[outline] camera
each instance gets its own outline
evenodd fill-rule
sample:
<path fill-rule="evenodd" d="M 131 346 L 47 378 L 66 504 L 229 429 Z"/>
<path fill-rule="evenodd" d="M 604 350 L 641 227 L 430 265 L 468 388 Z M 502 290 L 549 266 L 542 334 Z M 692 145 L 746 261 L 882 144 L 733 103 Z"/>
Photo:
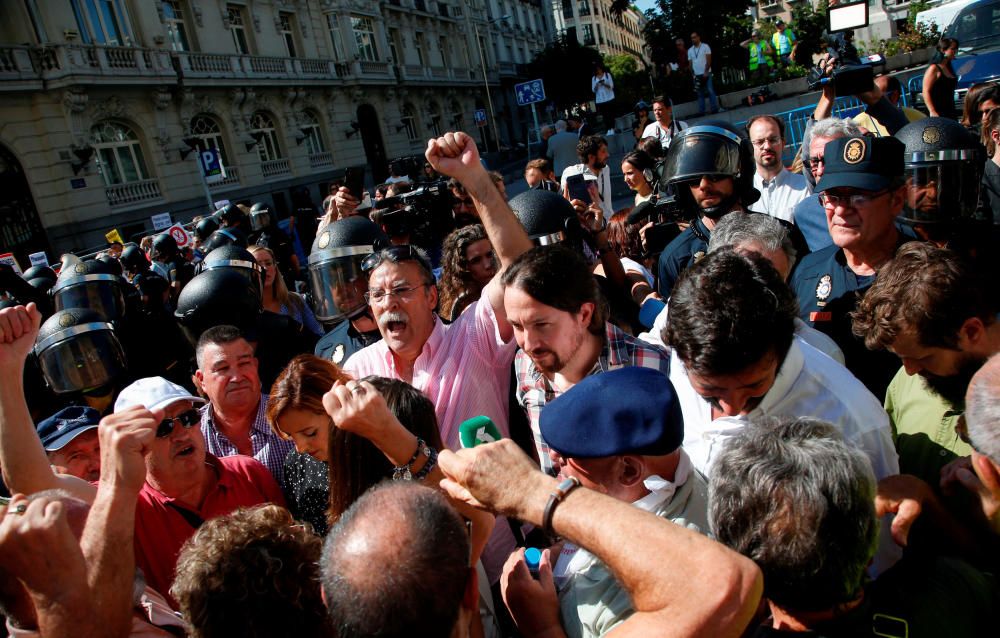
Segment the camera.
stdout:
<path fill-rule="evenodd" d="M 828 76 L 818 67 L 814 67 L 807 77 L 808 85 L 810 90 L 817 90 L 829 84 L 833 85 L 836 97 L 854 95 L 874 89 L 874 67 L 869 64 L 858 65 L 838 66 Z"/>
<path fill-rule="evenodd" d="M 442 229 L 446 228 L 451 217 L 452 197 L 447 185 L 447 180 L 438 180 L 419 187 L 408 192 L 385 198 L 374 203 L 372 220 L 381 225 L 390 237 L 397 237 L 405 235 L 416 235 L 421 240 L 432 242 Z"/>

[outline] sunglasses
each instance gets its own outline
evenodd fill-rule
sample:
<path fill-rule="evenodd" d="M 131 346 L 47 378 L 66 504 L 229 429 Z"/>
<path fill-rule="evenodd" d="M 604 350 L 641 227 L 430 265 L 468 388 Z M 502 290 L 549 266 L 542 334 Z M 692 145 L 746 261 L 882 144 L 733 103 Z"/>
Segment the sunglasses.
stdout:
<path fill-rule="evenodd" d="M 164 438 L 170 436 L 176 424 L 180 424 L 183 428 L 188 429 L 200 423 L 201 419 L 201 415 L 199 411 L 195 409 L 191 409 L 181 414 L 176 417 L 163 420 L 156 429 L 156 438 Z"/>
<path fill-rule="evenodd" d="M 389 247 L 369 254 L 361 263 L 361 271 L 367 275 L 385 261 L 389 261 L 396 263 L 403 261 L 417 261 L 428 273 L 432 273 L 432 269 L 426 259 L 422 256 L 417 248 L 411 245 L 405 244 Z"/>

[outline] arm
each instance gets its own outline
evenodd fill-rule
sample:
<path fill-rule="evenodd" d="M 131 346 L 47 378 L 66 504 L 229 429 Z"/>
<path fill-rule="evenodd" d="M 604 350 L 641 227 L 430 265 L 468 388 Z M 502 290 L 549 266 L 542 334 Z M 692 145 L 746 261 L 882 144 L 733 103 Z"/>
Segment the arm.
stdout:
<path fill-rule="evenodd" d="M 618 636 L 668 635 L 681 636 L 739 636 L 752 617 L 762 592 L 762 577 L 757 567 L 750 560 L 701 535 L 621 501 L 584 488 L 574 489 L 556 509 L 551 523 L 558 534 L 592 552 L 609 567 L 631 597 L 636 612 L 615 630 Z M 511 440 L 506 440 L 484 446 L 441 454 L 440 465 L 447 478 L 441 485 L 455 498 L 540 526 L 545 504 L 558 481 L 541 473 Z M 643 551 L 635 551 L 632 540 L 643 538 Z"/>
<path fill-rule="evenodd" d="M 711 72 L 712 55 L 710 52 L 705 54 L 706 64 L 704 74 L 707 77 Z"/>
<path fill-rule="evenodd" d="M 401 423 L 389 409 L 383 397 L 375 387 L 366 381 L 351 382 L 351 387 L 339 380 L 323 398 L 323 405 L 336 427 L 366 438 L 381 451 L 394 466 L 402 466 L 409 461 L 417 447 L 417 437 Z M 473 565 L 479 559 L 491 534 L 495 520 L 492 515 L 454 499 L 449 499 L 459 512 L 472 522 L 471 539 Z M 440 468 L 435 466 L 424 480 L 425 484 L 436 487 L 444 477 Z M 419 472 L 427 462 L 428 458 L 420 454 L 411 469 L 413 473 Z"/>
<path fill-rule="evenodd" d="M 822 87 L 822 92 L 813 114 L 813 120 L 816 122 L 831 117 L 835 99 L 834 89 L 831 84 L 827 84 Z"/>
<path fill-rule="evenodd" d="M 924 75 L 922 87 L 922 94 L 924 102 L 929 112 L 929 116 L 934 117 L 938 116 L 933 102 L 931 96 L 931 89 L 939 74 L 939 70 L 936 64 L 931 64 L 927 69 Z"/>
<path fill-rule="evenodd" d="M 893 106 L 883 94 L 879 87 L 876 83 L 871 90 L 858 94 L 858 98 L 867 105 L 866 110 L 870 117 L 882 124 L 892 136 L 899 130 L 908 124 L 906 116 L 900 108 Z"/>
<path fill-rule="evenodd" d="M 522 254 L 532 248 L 533 244 L 521 224 L 499 192 L 481 163 L 477 147 L 471 137 L 461 132 L 449 132 L 442 137 L 430 140 L 425 155 L 432 166 L 440 174 L 455 178 L 462 184 L 473 199 L 493 248 L 500 261 L 501 272 Z M 503 303 L 503 292 L 498 273 L 483 291 L 493 308 L 501 337 L 506 341 L 513 337 L 513 330 L 507 321 Z"/>
<path fill-rule="evenodd" d="M 0 310 L 0 375 L 4 379 L 0 386 L 0 467 L 5 481 L 12 491 L 32 493 L 48 489 L 63 488 L 75 496 L 90 502 L 96 490 L 87 482 L 72 476 L 54 474 L 50 466 L 48 458 L 35 431 L 25 399 L 23 381 L 24 363 L 35 341 L 41 321 L 41 314 L 34 304 Z"/>

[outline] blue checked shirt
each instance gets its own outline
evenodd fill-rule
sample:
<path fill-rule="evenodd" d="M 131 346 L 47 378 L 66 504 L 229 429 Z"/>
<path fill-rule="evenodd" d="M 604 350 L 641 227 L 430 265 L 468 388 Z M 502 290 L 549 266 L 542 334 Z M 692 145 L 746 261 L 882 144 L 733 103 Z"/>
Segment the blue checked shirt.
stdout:
<path fill-rule="evenodd" d="M 539 424 L 540 413 L 546 404 L 556 399 L 563 391 L 557 388 L 541 373 L 523 350 L 519 350 L 514 358 L 518 401 L 527 412 L 542 471 L 552 475 L 555 471 L 549 453 L 549 449 L 541 435 Z M 639 340 L 625 333 L 609 322 L 606 326 L 604 347 L 590 372 L 591 375 L 619 369 L 628 366 L 638 366 L 656 369 L 665 374 L 665 385 L 670 367 L 670 354 L 659 347 Z"/>
<path fill-rule="evenodd" d="M 266 417 L 269 395 L 262 395 L 251 429 L 250 435 L 253 457 L 265 465 L 282 488 L 285 489 L 284 460 L 290 450 L 294 449 L 294 443 L 278 436 L 272 429 Z M 210 402 L 202 410 L 201 429 L 205 439 L 207 451 L 219 458 L 240 454 L 235 445 L 222 433 L 218 430 L 213 421 L 213 412 Z"/>

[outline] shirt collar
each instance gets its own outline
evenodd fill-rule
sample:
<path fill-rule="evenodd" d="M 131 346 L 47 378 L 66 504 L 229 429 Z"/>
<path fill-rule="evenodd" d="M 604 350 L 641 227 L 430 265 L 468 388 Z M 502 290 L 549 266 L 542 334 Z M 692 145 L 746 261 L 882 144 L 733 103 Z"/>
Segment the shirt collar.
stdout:
<path fill-rule="evenodd" d="M 782 399 L 790 393 L 795 382 L 799 376 L 804 366 L 804 357 L 797 337 L 793 337 L 791 345 L 779 369 L 774 382 L 759 405 L 747 416 L 751 418 L 769 413 Z"/>
<path fill-rule="evenodd" d="M 611 322 L 606 322 L 605 329 L 604 342 L 600 356 L 595 364 L 595 368 L 599 366 L 600 370 L 604 371 L 616 369 L 629 364 L 630 361 L 624 338 L 625 333 Z"/>

